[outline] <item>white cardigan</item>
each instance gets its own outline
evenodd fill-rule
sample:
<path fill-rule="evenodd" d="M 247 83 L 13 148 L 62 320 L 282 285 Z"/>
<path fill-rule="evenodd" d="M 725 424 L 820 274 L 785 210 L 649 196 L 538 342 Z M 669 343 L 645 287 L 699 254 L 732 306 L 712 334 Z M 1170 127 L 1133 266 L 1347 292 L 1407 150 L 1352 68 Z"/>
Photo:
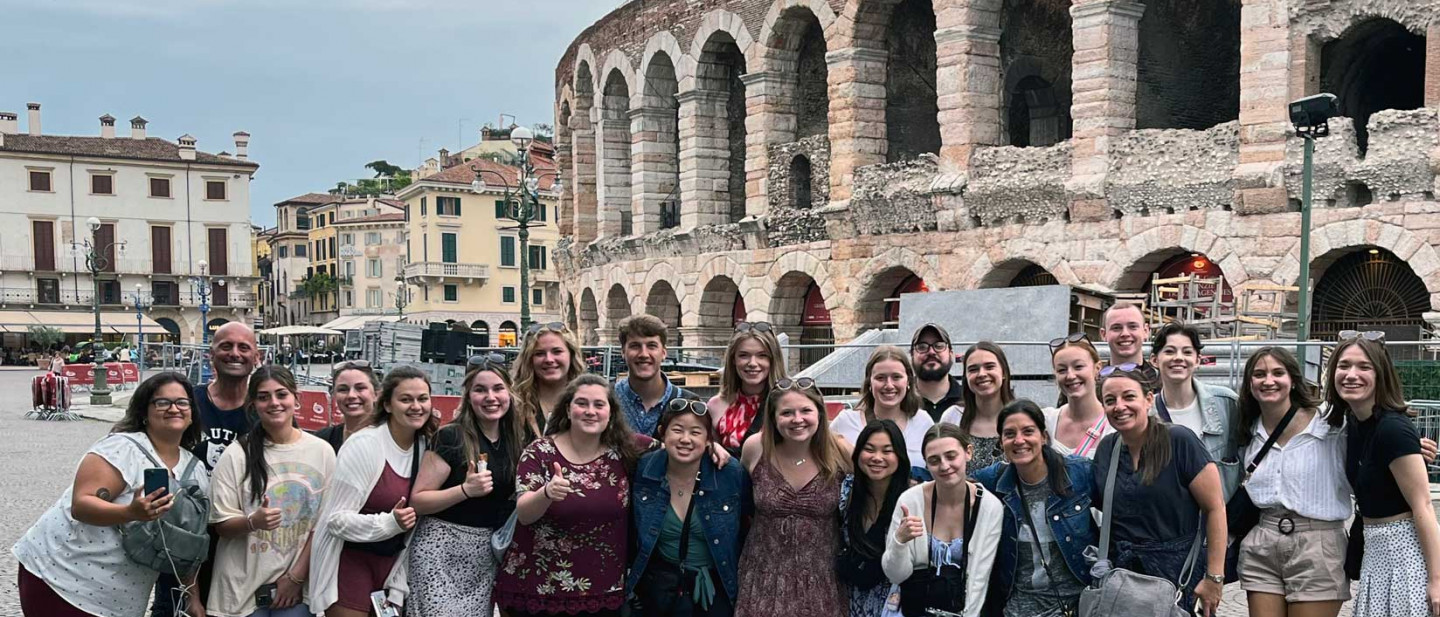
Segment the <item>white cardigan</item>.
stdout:
<path fill-rule="evenodd" d="M 908 579 L 914 570 L 929 566 L 929 545 L 928 510 L 925 505 L 925 492 L 933 483 L 928 482 L 909 488 L 899 497 L 886 538 L 886 546 L 882 559 L 882 569 L 893 584 L 899 584 Z M 977 485 L 980 506 L 973 537 L 967 539 L 968 557 L 966 568 L 966 604 L 963 616 L 968 617 L 979 617 L 984 606 L 991 572 L 998 549 L 1004 517 L 1004 508 L 999 499 Z M 896 532 L 904 517 L 900 506 L 906 507 L 912 515 L 920 516 L 926 528 L 924 534 L 904 544 L 898 542 Z"/>
<path fill-rule="evenodd" d="M 339 452 L 333 478 L 314 532 L 308 585 L 311 611 L 319 616 L 338 600 L 337 578 L 340 555 L 346 542 L 373 542 L 387 539 L 405 532 L 391 513 L 359 514 L 374 487 L 378 483 L 386 463 L 384 448 L 398 448 L 385 424 L 361 429 L 347 439 Z M 398 556 L 385 584 L 390 602 L 402 606 L 408 593 L 407 567 L 408 545 Z M 424 449 L 425 443 L 422 437 L 414 446 Z M 418 468 L 410 470 L 412 474 L 418 473 Z"/>

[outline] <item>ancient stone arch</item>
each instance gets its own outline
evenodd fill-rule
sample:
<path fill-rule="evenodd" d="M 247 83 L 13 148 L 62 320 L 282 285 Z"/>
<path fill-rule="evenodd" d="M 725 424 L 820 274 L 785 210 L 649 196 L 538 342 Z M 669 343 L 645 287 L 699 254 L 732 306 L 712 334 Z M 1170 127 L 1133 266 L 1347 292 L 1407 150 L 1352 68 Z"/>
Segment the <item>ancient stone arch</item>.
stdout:
<path fill-rule="evenodd" d="M 1426 239 L 1400 226 L 1372 219 L 1339 221 L 1312 230 L 1310 253 L 1313 261 L 1340 249 L 1373 246 L 1388 250 L 1400 260 L 1407 263 L 1415 274 L 1423 281 L 1430 292 L 1432 306 L 1440 306 L 1440 255 Z M 1299 243 L 1297 238 L 1289 251 L 1272 273 L 1271 279 L 1282 285 L 1295 285 L 1299 277 Z"/>
<path fill-rule="evenodd" d="M 575 82 L 574 91 L 578 93 L 593 92 L 599 89 L 599 85 L 596 81 L 597 76 L 604 73 L 596 73 L 596 67 L 601 66 L 594 55 L 593 51 L 588 43 L 582 43 L 576 53 L 575 69 L 571 81 Z M 589 75 L 586 83 L 583 88 L 580 83 L 583 76 L 581 70 L 582 66 L 587 68 Z"/>
<path fill-rule="evenodd" d="M 655 33 L 648 39 L 639 64 L 637 70 L 642 73 L 650 64 L 657 53 L 663 53 L 669 57 L 674 66 L 676 80 L 680 80 L 687 75 L 693 75 L 693 68 L 694 59 L 689 57 L 682 48 L 675 36 L 670 31 L 666 30 Z M 644 93 L 645 88 L 639 88 L 640 94 Z"/>
<path fill-rule="evenodd" d="M 1226 282 L 1233 287 L 1249 280 L 1250 276 L 1236 251 L 1227 240 L 1203 229 L 1189 225 L 1171 224 L 1153 228 L 1122 240 L 1114 253 L 1108 256 L 1111 263 L 1105 270 L 1099 283 L 1106 289 L 1120 291 L 1139 289 L 1154 270 L 1167 258 L 1179 252 L 1200 253 L 1220 267 Z"/>
<path fill-rule="evenodd" d="M 705 45 L 716 32 L 724 32 L 730 35 L 746 60 L 747 70 L 759 70 L 755 41 L 746 27 L 742 18 L 730 11 L 719 9 L 709 12 L 701 19 L 691 43 L 688 58 L 692 61 L 686 63 L 688 70 L 684 70 L 680 76 L 680 91 L 685 92 L 695 89 L 698 85 L 698 64 L 704 52 Z"/>

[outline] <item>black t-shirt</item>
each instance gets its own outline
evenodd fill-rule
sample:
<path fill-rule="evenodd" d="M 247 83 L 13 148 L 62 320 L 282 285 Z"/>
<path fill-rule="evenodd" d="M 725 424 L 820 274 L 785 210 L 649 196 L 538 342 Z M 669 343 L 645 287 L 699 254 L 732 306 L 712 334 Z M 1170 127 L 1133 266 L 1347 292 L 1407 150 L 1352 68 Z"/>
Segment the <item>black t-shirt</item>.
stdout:
<path fill-rule="evenodd" d="M 1171 461 L 1149 486 L 1142 484 L 1142 475 L 1133 468 L 1130 452 L 1118 433 L 1104 437 L 1096 451 L 1092 502 L 1108 516 L 1113 516 L 1112 539 L 1137 543 L 1162 542 L 1193 536 L 1201 521 L 1201 510 L 1190 491 L 1190 483 L 1211 461 L 1203 443 L 1189 428 L 1168 424 L 1170 431 Z M 1111 455 L 1121 456 L 1113 498 L 1115 504 L 1102 503 Z"/>
<path fill-rule="evenodd" d="M 1352 416 L 1347 431 L 1346 474 L 1354 492 L 1362 516 L 1370 518 L 1384 518 L 1410 512 L 1411 508 L 1401 492 L 1389 466 L 1396 459 L 1409 455 L 1420 454 L 1419 434 L 1412 420 L 1403 412 L 1378 410 L 1365 422 L 1356 421 Z"/>
<path fill-rule="evenodd" d="M 500 442 L 492 442 L 481 433 L 478 443 L 478 452 L 488 455 L 487 467 L 493 474 L 494 489 L 488 495 L 462 501 L 434 515 L 445 521 L 466 526 L 495 529 L 503 526 L 515 507 L 516 480 L 515 475 L 519 453 L 523 446 L 513 447 L 505 442 L 507 434 L 502 426 Z M 468 471 L 462 428 L 457 422 L 441 428 L 435 439 L 434 451 L 449 467 L 451 471 L 440 488 L 448 489 L 462 484 Z"/>
<path fill-rule="evenodd" d="M 252 426 L 244 405 L 233 409 L 220 409 L 211 401 L 208 388 L 202 386 L 195 389 L 194 411 L 193 415 L 194 421 L 199 422 L 203 432 L 201 439 L 192 451 L 209 470 L 213 470 L 225 448 L 241 435 L 249 431 Z"/>
<path fill-rule="evenodd" d="M 314 435 L 330 444 L 337 454 L 344 441 L 344 424 L 336 424 L 324 428 L 314 432 Z"/>
<path fill-rule="evenodd" d="M 922 396 L 921 399 L 922 407 L 931 417 L 934 422 L 938 423 L 942 415 L 952 406 L 963 406 L 963 396 L 964 386 L 960 379 L 952 375 L 946 375 L 950 386 L 946 394 L 939 400 L 933 403 Z"/>

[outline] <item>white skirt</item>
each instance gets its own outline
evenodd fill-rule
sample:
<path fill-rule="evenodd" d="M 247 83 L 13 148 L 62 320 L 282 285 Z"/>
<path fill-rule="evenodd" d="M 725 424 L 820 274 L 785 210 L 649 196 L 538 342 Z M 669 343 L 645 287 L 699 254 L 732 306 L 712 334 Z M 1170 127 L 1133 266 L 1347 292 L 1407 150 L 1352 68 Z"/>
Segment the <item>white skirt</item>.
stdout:
<path fill-rule="evenodd" d="M 1354 617 L 1425 617 L 1429 614 L 1427 593 L 1428 579 L 1426 565 L 1414 521 L 1408 519 L 1376 525 L 1364 525 L 1364 548 L 1359 587 L 1354 606 Z"/>

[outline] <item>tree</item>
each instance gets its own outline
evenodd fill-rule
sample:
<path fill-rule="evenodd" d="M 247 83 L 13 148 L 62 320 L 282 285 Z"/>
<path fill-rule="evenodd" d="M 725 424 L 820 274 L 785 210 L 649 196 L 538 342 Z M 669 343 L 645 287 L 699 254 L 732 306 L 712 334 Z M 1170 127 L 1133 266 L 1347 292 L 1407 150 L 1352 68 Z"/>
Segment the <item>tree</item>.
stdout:
<path fill-rule="evenodd" d="M 27 334 L 30 341 L 37 344 L 43 349 L 49 349 L 64 340 L 64 334 L 58 329 L 41 325 L 32 325 L 27 329 Z"/>
<path fill-rule="evenodd" d="M 389 194 L 393 194 L 411 184 L 413 180 L 409 171 L 383 160 L 377 160 L 366 164 L 364 167 L 374 172 L 375 176 L 369 179 L 362 179 L 353 184 L 344 181 L 337 183 L 336 188 L 329 191 L 331 194 L 344 196 L 367 197 L 376 197 Z"/>
<path fill-rule="evenodd" d="M 297 289 L 303 296 L 313 298 L 321 297 L 327 294 L 332 293 L 338 288 L 338 282 L 329 273 L 323 272 L 318 272 L 306 276 L 301 282 Z"/>
<path fill-rule="evenodd" d="M 384 160 L 376 160 L 365 165 L 365 168 L 375 171 L 375 178 L 382 178 L 384 177 L 397 178 L 403 175 L 408 175 L 408 172 L 397 166 L 390 164 Z"/>
<path fill-rule="evenodd" d="M 552 125 L 545 123 L 536 123 L 532 128 L 535 140 L 546 143 L 553 143 L 554 133 L 554 129 Z"/>

